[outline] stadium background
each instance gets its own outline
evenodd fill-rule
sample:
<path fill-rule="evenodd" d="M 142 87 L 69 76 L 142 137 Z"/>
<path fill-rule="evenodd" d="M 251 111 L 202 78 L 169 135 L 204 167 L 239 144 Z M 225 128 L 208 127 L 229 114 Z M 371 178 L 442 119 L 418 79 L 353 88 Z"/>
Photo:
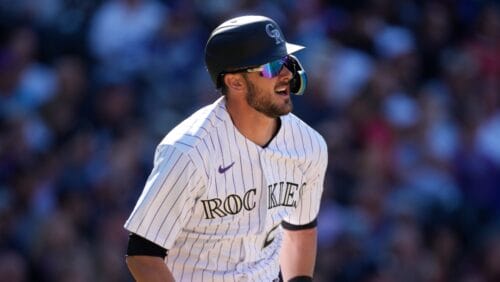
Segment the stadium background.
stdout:
<path fill-rule="evenodd" d="M 308 73 L 310 82 L 305 97 L 294 97 L 295 113 L 323 134 L 329 144 L 329 166 L 319 224 L 320 244 L 316 275 L 317 281 L 359 282 L 428 281 L 491 282 L 500 280 L 500 7 L 498 1 L 464 0 L 419 1 L 415 0 L 326 1 L 277 0 L 273 1 L 131 0 L 102 1 L 64 0 L 0 0 L 0 281 L 132 281 L 123 259 L 127 236 L 122 226 L 135 202 L 150 169 L 155 145 L 169 129 L 194 110 L 218 97 L 203 66 L 203 47 L 211 29 L 223 20 L 240 14 L 257 13 L 272 17 L 280 24 L 288 40 L 306 45 L 307 49 L 298 54 Z"/>

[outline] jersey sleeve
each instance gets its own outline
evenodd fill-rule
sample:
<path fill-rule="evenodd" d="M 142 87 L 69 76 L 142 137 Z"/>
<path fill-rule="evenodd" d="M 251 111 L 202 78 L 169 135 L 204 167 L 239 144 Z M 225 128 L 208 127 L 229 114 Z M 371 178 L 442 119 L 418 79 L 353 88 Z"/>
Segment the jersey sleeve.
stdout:
<path fill-rule="evenodd" d="M 319 148 L 314 155 L 313 161 L 305 173 L 306 175 L 306 180 L 301 189 L 300 194 L 300 198 L 294 211 L 287 217 L 285 217 L 282 226 L 286 229 L 304 229 L 314 227 L 316 226 L 316 219 L 319 211 L 324 184 L 325 175 L 327 166 L 328 156 L 327 148 L 326 144 L 322 138 L 318 139 Z"/>
<path fill-rule="evenodd" d="M 160 145 L 155 154 L 154 166 L 147 180 L 143 190 L 132 212 L 124 226 L 128 230 L 153 242 L 169 250 L 173 245 L 175 240 L 185 224 L 191 213 L 198 194 L 204 186 L 202 177 L 196 165 L 188 155 L 187 153 L 180 151 L 171 145 Z"/>

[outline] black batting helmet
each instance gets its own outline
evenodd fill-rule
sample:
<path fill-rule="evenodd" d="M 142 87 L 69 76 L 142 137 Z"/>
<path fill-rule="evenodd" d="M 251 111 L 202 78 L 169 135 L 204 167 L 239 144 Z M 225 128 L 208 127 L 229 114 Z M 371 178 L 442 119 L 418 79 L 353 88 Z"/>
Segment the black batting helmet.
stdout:
<path fill-rule="evenodd" d="M 205 59 L 206 65 L 211 77 L 217 88 L 222 87 L 222 74 L 226 71 L 258 66 L 284 57 L 306 47 L 286 42 L 285 38 L 278 24 L 273 20 L 267 17 L 255 15 L 248 15 L 234 18 L 226 21 L 217 27 L 211 34 L 205 48 Z"/>

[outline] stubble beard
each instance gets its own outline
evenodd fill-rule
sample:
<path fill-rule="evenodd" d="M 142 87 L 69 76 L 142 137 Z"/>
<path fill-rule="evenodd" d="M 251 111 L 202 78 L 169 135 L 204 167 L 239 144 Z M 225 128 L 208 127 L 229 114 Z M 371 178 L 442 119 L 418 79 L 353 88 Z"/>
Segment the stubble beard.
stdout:
<path fill-rule="evenodd" d="M 285 115 L 289 113 L 293 110 L 293 105 L 291 100 L 289 97 L 283 104 L 279 105 L 272 100 L 273 97 L 265 94 L 262 90 L 257 88 L 252 82 L 245 78 L 247 82 L 248 87 L 248 91 L 246 97 L 247 102 L 251 107 L 260 112 L 271 118 L 277 118 L 281 116 Z"/>

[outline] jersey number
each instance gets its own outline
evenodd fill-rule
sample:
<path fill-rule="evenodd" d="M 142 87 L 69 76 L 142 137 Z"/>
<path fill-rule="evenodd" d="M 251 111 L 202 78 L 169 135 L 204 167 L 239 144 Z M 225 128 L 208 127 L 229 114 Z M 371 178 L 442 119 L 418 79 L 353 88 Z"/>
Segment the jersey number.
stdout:
<path fill-rule="evenodd" d="M 275 238 L 275 233 L 276 229 L 281 225 L 279 224 L 270 229 L 267 233 L 265 238 L 264 243 L 262 248 L 265 248 L 272 243 Z"/>

